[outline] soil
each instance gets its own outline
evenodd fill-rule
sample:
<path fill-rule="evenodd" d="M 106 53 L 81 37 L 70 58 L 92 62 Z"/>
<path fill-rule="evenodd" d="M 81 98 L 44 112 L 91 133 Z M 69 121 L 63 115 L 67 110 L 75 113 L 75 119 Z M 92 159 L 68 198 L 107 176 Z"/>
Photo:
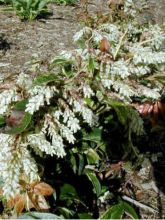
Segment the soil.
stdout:
<path fill-rule="evenodd" d="M 53 14 L 49 17 L 40 19 L 30 22 L 22 22 L 17 16 L 13 16 L 13 13 L 0 13 L 0 33 L 2 33 L 6 42 L 4 48 L 0 50 L 0 74 L 4 74 L 6 75 L 22 71 L 25 67 L 25 63 L 29 61 L 33 57 L 37 58 L 44 60 L 51 60 L 55 56 L 59 54 L 61 50 L 67 50 L 71 49 L 75 46 L 72 39 L 74 34 L 78 30 L 80 26 L 76 19 L 76 8 L 69 6 L 58 6 L 52 4 L 51 9 Z"/>

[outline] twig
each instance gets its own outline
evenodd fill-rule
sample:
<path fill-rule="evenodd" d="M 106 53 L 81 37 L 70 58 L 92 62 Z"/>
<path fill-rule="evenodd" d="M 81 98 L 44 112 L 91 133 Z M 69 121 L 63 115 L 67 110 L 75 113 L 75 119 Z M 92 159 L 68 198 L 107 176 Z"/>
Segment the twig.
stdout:
<path fill-rule="evenodd" d="M 151 39 L 140 42 L 139 45 L 143 45 L 144 44 L 158 39 L 163 36 L 165 36 L 165 34 L 163 34 L 159 36 Z"/>
<path fill-rule="evenodd" d="M 158 213 L 158 210 L 156 210 L 153 208 L 143 204 L 125 195 L 121 197 L 123 198 L 123 199 L 127 201 L 140 208 L 144 209 L 153 213 Z"/>
<path fill-rule="evenodd" d="M 125 37 L 128 31 L 128 28 L 121 37 L 119 41 L 119 43 L 117 47 L 116 51 L 114 55 L 114 60 L 115 60 L 118 53 L 122 45 L 124 37 Z"/>

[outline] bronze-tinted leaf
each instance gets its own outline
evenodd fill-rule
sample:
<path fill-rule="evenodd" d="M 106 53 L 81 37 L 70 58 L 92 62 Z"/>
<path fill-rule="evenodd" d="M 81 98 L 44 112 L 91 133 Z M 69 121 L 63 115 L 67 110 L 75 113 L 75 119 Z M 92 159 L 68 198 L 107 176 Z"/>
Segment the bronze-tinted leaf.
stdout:
<path fill-rule="evenodd" d="M 54 190 L 51 186 L 46 183 L 42 182 L 39 183 L 34 186 L 34 194 L 39 195 L 47 196 L 51 195 L 54 191 Z"/>
<path fill-rule="evenodd" d="M 18 214 L 22 213 L 23 209 L 24 211 L 25 205 L 25 196 L 21 196 L 19 200 L 17 202 L 15 206 L 15 210 L 17 215 L 20 215 Z"/>
<path fill-rule="evenodd" d="M 7 202 L 7 208 L 12 209 L 14 206 L 15 205 L 14 198 L 10 198 Z"/>
<path fill-rule="evenodd" d="M 103 38 L 100 43 L 100 48 L 101 52 L 103 52 L 108 53 L 110 49 L 110 45 L 109 41 L 105 38 Z"/>
<path fill-rule="evenodd" d="M 20 194 L 16 194 L 15 197 L 11 197 L 7 202 L 7 207 L 10 209 L 12 209 L 20 199 L 21 197 L 21 195 Z"/>

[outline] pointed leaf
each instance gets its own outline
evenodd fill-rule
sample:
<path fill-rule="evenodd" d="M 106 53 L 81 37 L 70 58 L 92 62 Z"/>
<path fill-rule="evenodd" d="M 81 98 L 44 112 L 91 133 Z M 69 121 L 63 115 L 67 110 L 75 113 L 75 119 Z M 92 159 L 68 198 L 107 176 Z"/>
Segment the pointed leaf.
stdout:
<path fill-rule="evenodd" d="M 87 156 L 88 164 L 92 164 L 97 163 L 100 159 L 99 155 L 97 153 L 94 149 L 90 148 L 85 152 Z"/>
<path fill-rule="evenodd" d="M 29 212 L 25 213 L 18 217 L 20 218 L 17 219 L 63 219 L 63 218 L 57 215 L 50 213 L 37 212 L 33 211 L 35 212 Z"/>
<path fill-rule="evenodd" d="M 26 106 L 28 102 L 28 100 L 23 100 L 21 101 L 16 103 L 14 107 L 15 110 L 25 110 Z"/>
<path fill-rule="evenodd" d="M 120 203 L 111 207 L 103 213 L 101 217 L 99 218 L 102 219 L 121 219 L 124 213 L 124 208 Z"/>
<path fill-rule="evenodd" d="M 124 209 L 127 214 L 128 215 L 132 218 L 135 219 L 139 219 L 139 217 L 134 208 L 128 203 L 124 201 L 122 201 Z"/>
<path fill-rule="evenodd" d="M 63 216 L 68 219 L 72 217 L 75 213 L 74 211 L 68 208 L 64 207 L 58 207 L 58 209 Z"/>
<path fill-rule="evenodd" d="M 89 72 L 93 73 L 95 69 L 95 64 L 96 66 L 94 58 L 90 56 L 89 58 L 88 69 Z"/>
<path fill-rule="evenodd" d="M 95 174 L 96 173 L 94 173 L 90 171 L 86 170 L 86 174 L 88 178 L 91 182 L 93 186 L 94 190 L 94 191 L 98 197 L 101 193 L 101 185 L 98 179 Z"/>
<path fill-rule="evenodd" d="M 80 154 L 78 154 L 79 160 L 78 174 L 79 175 L 81 175 L 84 169 L 85 164 L 84 155 Z"/>
<path fill-rule="evenodd" d="M 91 215 L 88 213 L 80 213 L 78 215 L 80 220 L 81 219 L 93 219 L 92 215 Z"/>
<path fill-rule="evenodd" d="M 4 125 L 5 123 L 5 118 L 2 116 L 0 116 L 0 126 Z"/>
<path fill-rule="evenodd" d="M 57 75 L 53 74 L 43 74 L 39 76 L 34 80 L 33 84 L 36 85 L 40 85 L 49 83 L 57 80 L 58 79 Z"/>
<path fill-rule="evenodd" d="M 78 198 L 77 191 L 76 190 L 72 185 L 68 184 L 64 184 L 60 189 L 60 199 L 63 200 L 69 199 L 72 198 Z"/>
<path fill-rule="evenodd" d="M 21 211 L 23 211 L 25 207 L 25 201 L 26 203 L 25 198 L 24 196 L 21 196 L 19 200 L 17 202 L 15 206 L 15 210 L 17 215 L 19 215 L 19 214 L 23 212 Z"/>
<path fill-rule="evenodd" d="M 54 59 L 51 64 L 52 67 L 56 65 L 63 65 L 69 63 L 70 63 L 72 62 L 62 57 L 58 57 Z"/>
<path fill-rule="evenodd" d="M 83 140 L 92 141 L 98 143 L 100 143 L 101 139 L 101 135 L 102 133 L 101 129 L 97 128 L 93 128 L 91 132 L 89 133 L 84 133 L 83 136 Z"/>

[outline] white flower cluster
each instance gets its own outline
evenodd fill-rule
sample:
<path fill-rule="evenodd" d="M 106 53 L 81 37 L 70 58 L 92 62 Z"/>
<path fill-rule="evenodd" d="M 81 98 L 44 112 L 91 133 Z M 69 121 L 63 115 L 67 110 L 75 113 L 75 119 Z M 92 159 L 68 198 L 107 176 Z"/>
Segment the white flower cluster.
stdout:
<path fill-rule="evenodd" d="M 66 154 L 64 149 L 64 145 L 62 137 L 58 134 L 59 127 L 60 123 L 58 120 L 55 121 L 53 116 L 49 114 L 48 114 L 44 116 L 46 117 L 45 118 L 44 125 L 42 131 L 46 136 L 48 134 L 50 136 L 52 143 L 53 149 L 55 149 L 56 150 L 52 153 L 58 156 L 56 157 L 64 157 Z"/>
<path fill-rule="evenodd" d="M 147 87 L 145 87 L 141 85 L 141 86 L 138 87 L 138 93 L 142 95 L 140 96 L 143 96 L 154 99 L 156 100 L 160 98 L 160 94 L 158 90 L 157 92 L 157 89 L 151 89 Z"/>
<path fill-rule="evenodd" d="M 32 86 L 32 81 L 31 77 L 23 72 L 19 74 L 16 81 L 16 84 L 20 87 L 24 89 L 29 90 Z"/>
<path fill-rule="evenodd" d="M 10 104 L 13 102 L 18 101 L 19 97 L 18 96 L 15 88 L 7 90 L 6 90 L 0 93 L 0 115 L 2 115 L 7 112 L 8 109 Z"/>
<path fill-rule="evenodd" d="M 90 87 L 89 85 L 84 85 L 83 88 L 84 97 L 87 98 L 91 98 L 89 97 L 94 96 L 94 92 L 93 91 Z"/>
<path fill-rule="evenodd" d="M 89 38 L 92 34 L 92 29 L 88 27 L 85 27 L 79 31 L 73 36 L 73 40 L 76 42 L 80 40 L 85 38 Z"/>
<path fill-rule="evenodd" d="M 121 96 L 121 98 L 122 98 L 126 101 L 130 101 L 131 103 L 131 96 L 137 95 L 136 91 L 130 86 L 127 84 L 125 84 L 121 81 L 115 81 L 113 85 L 113 87 L 117 93 L 118 92 Z"/>
<path fill-rule="evenodd" d="M 107 23 L 102 25 L 101 25 L 98 31 L 103 33 L 111 43 L 111 41 L 113 42 L 117 42 L 119 40 L 120 34 L 120 33 L 119 29 L 116 25 Z"/>
<path fill-rule="evenodd" d="M 74 144 L 76 139 L 75 139 L 74 135 L 77 131 L 81 129 L 80 124 L 79 126 L 79 121 L 76 117 L 74 113 L 69 109 L 68 108 L 63 112 L 60 110 L 55 111 L 54 116 L 55 119 L 58 124 L 59 128 L 60 135 L 70 143 Z M 60 115 L 61 117 L 61 123 L 60 120 Z"/>
<path fill-rule="evenodd" d="M 71 100 L 71 102 L 73 105 L 73 111 L 76 113 L 80 113 L 82 116 L 85 122 L 89 124 L 91 126 L 92 126 L 97 123 L 97 117 L 93 114 L 92 110 L 91 110 L 87 107 L 85 105 L 84 101 L 80 100 L 81 101 Z"/>
<path fill-rule="evenodd" d="M 128 65 L 124 60 L 119 60 L 115 62 L 111 65 L 110 75 L 111 74 L 115 76 L 120 76 L 122 79 L 127 78 L 130 74 L 129 70 Z"/>
<path fill-rule="evenodd" d="M 130 15 L 134 17 L 135 16 L 137 12 L 135 8 L 134 1 L 132 0 L 125 0 L 124 3 L 124 11 L 125 13 Z"/>
<path fill-rule="evenodd" d="M 131 73 L 132 74 L 138 76 L 142 76 L 150 73 L 151 71 L 151 69 L 147 66 L 131 66 L 131 64 L 129 68 Z"/>
<path fill-rule="evenodd" d="M 160 26 L 156 24 L 155 25 L 151 25 L 151 23 L 148 28 L 144 29 L 144 33 L 146 32 L 148 44 L 149 45 L 153 48 L 157 49 L 157 50 L 161 49 L 162 46 L 165 41 L 165 33 Z"/>
<path fill-rule="evenodd" d="M 28 136 L 28 142 L 33 149 L 34 149 L 36 153 L 38 150 L 42 152 L 52 156 L 55 155 L 58 157 L 64 157 L 66 154 L 64 149 L 64 145 L 63 138 L 67 140 L 69 143 L 73 144 L 75 143 L 75 139 L 74 135 L 79 129 L 80 131 L 79 121 L 71 110 L 67 109 L 63 112 L 61 110 L 57 110 L 51 114 L 46 114 L 45 117 L 44 125 L 41 132 L 37 134 L 32 134 Z M 45 138 L 48 134 L 51 139 L 51 141 L 49 141 Z"/>
<path fill-rule="evenodd" d="M 107 78 L 108 79 L 105 78 L 101 80 L 103 86 L 106 88 L 110 89 L 114 82 L 111 80 Z"/>
<path fill-rule="evenodd" d="M 2 178 L 4 183 L 3 184 L 3 194 L 8 198 L 13 196 L 20 191 L 20 186 L 19 181 L 21 177 L 22 173 L 24 173 L 30 182 L 34 182 L 33 181 L 38 179 L 37 170 L 38 172 L 37 167 L 35 163 L 32 159 L 29 153 L 26 148 L 22 145 L 18 143 L 17 145 L 15 137 L 7 134 L 2 134 L 1 132 L 0 137 L 1 148 L 0 155 L 0 175 Z"/>
<path fill-rule="evenodd" d="M 34 181 L 39 180 L 38 171 L 38 170 L 35 160 L 31 157 L 30 153 L 27 148 L 27 143 L 23 144 L 20 144 L 20 150 L 22 158 L 21 157 L 22 167 L 23 171 L 27 178 L 30 183 Z"/>
<path fill-rule="evenodd" d="M 48 141 L 47 141 L 45 136 L 43 132 L 41 132 L 37 134 L 32 134 L 28 136 L 28 142 L 31 147 L 35 149 L 37 148 L 42 152 L 46 153 L 47 155 L 51 155 L 51 156 L 55 155 L 60 156 L 62 156 L 57 153 L 58 147 L 59 146 L 50 145 L 52 144 Z"/>
<path fill-rule="evenodd" d="M 74 133 L 75 133 L 79 130 L 80 130 L 79 120 L 77 119 L 75 115 L 71 110 L 67 109 L 66 109 L 63 114 L 62 117 L 63 115 L 63 122 L 66 123 L 68 128 Z"/>
<path fill-rule="evenodd" d="M 130 48 L 130 52 L 132 52 L 134 54 L 133 61 L 135 65 L 143 63 L 142 64 L 148 65 L 153 64 L 155 65 L 165 63 L 165 52 L 159 51 L 161 52 L 153 52 L 151 48 L 149 47 L 144 47 L 137 45 L 132 48 Z"/>
<path fill-rule="evenodd" d="M 44 106 L 45 102 L 48 106 L 50 103 L 50 99 L 54 96 L 55 92 L 57 92 L 56 88 L 55 87 L 55 86 L 50 87 L 48 86 L 35 86 L 35 87 L 31 89 L 28 91 L 30 96 L 29 101 L 26 107 L 26 112 L 30 112 L 28 113 L 32 114 L 38 110 L 42 106 Z"/>

